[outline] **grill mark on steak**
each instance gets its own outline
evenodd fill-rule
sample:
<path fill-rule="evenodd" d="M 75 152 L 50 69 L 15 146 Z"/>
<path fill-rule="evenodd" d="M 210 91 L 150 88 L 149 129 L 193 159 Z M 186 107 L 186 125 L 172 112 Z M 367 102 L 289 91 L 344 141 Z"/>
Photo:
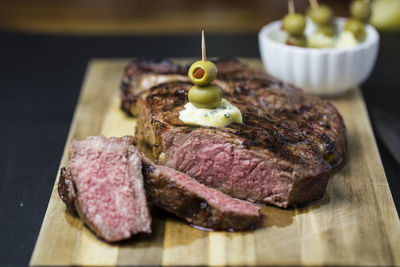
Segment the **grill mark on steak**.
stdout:
<path fill-rule="evenodd" d="M 147 87 L 160 83 L 160 79 L 164 82 L 172 79 L 177 80 L 177 75 L 180 75 L 182 80 L 188 80 L 183 74 L 187 73 L 188 68 L 179 66 L 174 64 L 168 60 L 164 59 L 153 60 L 143 59 L 136 59 L 125 68 L 121 86 L 121 109 L 130 115 L 138 115 L 134 105 L 140 99 L 141 93 L 140 89 L 143 85 L 143 80 L 147 81 Z M 156 77 L 152 74 L 156 74 L 159 76 Z M 152 80 L 151 78 L 156 78 Z"/>
<path fill-rule="evenodd" d="M 192 84 L 185 82 L 168 82 L 163 84 L 162 90 L 157 86 L 150 88 L 150 91 L 155 91 L 158 93 L 147 95 L 147 102 L 151 105 L 157 104 L 163 101 L 161 111 L 163 112 L 172 111 L 177 107 L 181 106 L 187 102 L 187 96 L 188 90 L 181 89 L 180 87 L 188 88 L 188 86 L 192 87 Z M 177 87 L 179 88 L 176 90 L 170 90 Z"/>
<path fill-rule="evenodd" d="M 314 96 L 306 95 L 299 89 L 288 85 L 264 73 L 254 71 L 238 61 L 216 61 L 219 73 L 214 83 L 221 87 L 225 98 L 241 110 L 243 118 L 243 125 L 233 124 L 227 127 L 215 128 L 187 126 L 179 120 L 179 114 L 187 100 L 186 92 L 193 86 L 189 82 L 175 81 L 154 85 L 150 88 L 140 88 L 140 99 L 131 105 L 131 109 L 141 110 L 138 122 L 138 140 L 153 145 L 153 156 L 161 163 L 188 173 L 203 183 L 214 187 L 233 196 L 258 202 L 274 204 L 281 207 L 298 206 L 313 201 L 322 196 L 321 192 L 307 192 L 311 190 L 324 190 L 332 167 L 341 162 L 346 147 L 345 128 L 343 120 L 337 110 L 327 101 Z M 227 173 L 214 173 L 212 177 L 207 177 L 200 164 L 207 164 L 193 152 L 213 145 L 222 146 L 233 151 L 226 154 L 226 168 L 231 169 L 227 163 L 236 153 L 245 154 L 254 159 L 262 158 L 264 163 L 258 165 L 251 170 L 252 175 L 258 172 L 259 176 L 250 178 L 260 184 L 268 180 L 272 187 L 268 189 L 268 184 L 264 184 L 264 191 L 248 195 L 232 182 L 221 180 L 222 176 L 234 175 L 239 182 L 248 179 L 244 174 Z M 181 165 L 179 153 L 193 157 L 192 162 Z M 213 170 L 218 170 L 218 165 L 208 166 Z M 203 136 L 209 139 L 208 143 L 202 140 Z M 203 145 L 190 145 L 190 142 L 198 143 Z M 164 155 L 166 159 L 159 159 L 159 155 Z M 265 179 L 259 175 L 269 175 Z M 270 172 L 264 168 L 269 168 L 274 171 Z M 135 90 L 130 92 L 135 96 Z M 245 164 L 240 161 L 235 164 Z M 244 167 L 243 172 L 249 172 Z M 242 186 L 248 186 L 247 182 Z"/>
<path fill-rule="evenodd" d="M 260 208 L 250 203 L 234 199 L 214 189 L 204 186 L 191 177 L 164 166 L 160 166 L 156 165 L 143 156 L 142 159 L 143 166 L 142 171 L 145 178 L 146 191 L 150 202 L 170 212 L 192 224 L 203 227 L 218 230 L 246 230 L 256 228 L 261 222 Z"/>

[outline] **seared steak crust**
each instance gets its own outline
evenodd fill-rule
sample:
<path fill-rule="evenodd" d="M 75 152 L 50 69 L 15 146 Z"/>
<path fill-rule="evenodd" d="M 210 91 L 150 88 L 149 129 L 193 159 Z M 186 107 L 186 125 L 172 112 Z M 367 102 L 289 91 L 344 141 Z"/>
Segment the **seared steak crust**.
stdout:
<path fill-rule="evenodd" d="M 136 59 L 126 67 L 122 78 L 121 89 L 121 109 L 131 115 L 138 115 L 134 106 L 138 99 L 141 92 L 141 88 L 148 88 L 161 82 L 164 82 L 169 80 L 186 79 L 183 75 L 188 70 L 185 68 L 174 64 L 168 60 L 164 59 L 156 60 Z M 153 75 L 157 73 L 157 77 Z"/>
<path fill-rule="evenodd" d="M 72 211 L 75 211 L 75 204 L 74 204 L 76 196 L 76 191 L 72 175 L 70 168 L 66 168 L 62 167 L 60 170 L 60 175 L 58 185 L 58 193 L 61 199 L 65 204 L 68 209 Z"/>
<path fill-rule="evenodd" d="M 218 230 L 246 230 L 256 228 L 259 224 L 261 219 L 260 208 L 248 202 L 234 199 L 212 188 L 206 187 L 187 175 L 178 172 L 165 166 L 157 166 L 149 160 L 143 157 L 143 174 L 145 178 L 145 186 L 149 201 L 154 204 L 178 216 L 195 225 Z"/>
<path fill-rule="evenodd" d="M 262 72 L 256 72 L 237 60 L 215 61 L 219 71 L 216 83 L 223 89 L 224 97 L 240 109 L 243 116 L 243 124 L 234 124 L 222 128 L 190 127 L 179 120 L 179 113 L 187 102 L 187 92 L 193 84 L 183 79 L 171 81 L 149 87 L 133 88 L 130 92 L 139 101 L 130 105 L 130 111 L 135 110 L 139 114 L 137 132 L 137 137 L 141 148 L 151 148 L 153 156 L 159 162 L 189 175 L 206 184 L 232 196 L 256 202 L 272 204 L 281 207 L 300 206 L 322 198 L 332 167 L 341 162 L 346 147 L 345 128 L 342 118 L 334 106 L 325 100 L 305 94 L 301 90 L 283 83 Z"/>

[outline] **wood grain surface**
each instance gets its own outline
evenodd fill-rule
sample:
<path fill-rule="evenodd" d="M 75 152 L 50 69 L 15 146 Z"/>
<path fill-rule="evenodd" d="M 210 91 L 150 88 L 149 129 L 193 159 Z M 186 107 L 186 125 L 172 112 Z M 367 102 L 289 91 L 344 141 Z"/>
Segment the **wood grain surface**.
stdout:
<path fill-rule="evenodd" d="M 343 165 L 335 171 L 329 183 L 324 200 L 300 209 L 285 210 L 273 207 L 263 207 L 262 212 L 266 217 L 262 227 L 254 231 L 230 233 L 226 232 L 206 232 L 191 227 L 181 220 L 162 211 L 153 211 L 152 235 L 138 235 L 129 240 L 112 244 L 101 241 L 73 214 L 67 212 L 57 193 L 58 174 L 39 236 L 29 265 L 103 265 L 107 266 L 122 265 L 203 265 L 211 266 L 232 265 L 325 265 L 400 266 L 400 223 L 386 179 L 362 96 L 359 90 L 355 89 L 346 95 L 332 100 L 343 116 L 347 127 L 348 141 L 348 152 Z M 61 161 L 60 166 L 68 166 L 68 148 L 71 139 L 82 139 L 90 135 L 121 136 L 135 134 L 136 120 L 122 113 L 119 108 L 118 88 L 123 69 L 128 60 L 93 60 L 89 65 L 86 76 Z M 263 68 L 257 59 L 243 59 L 256 68 Z"/>

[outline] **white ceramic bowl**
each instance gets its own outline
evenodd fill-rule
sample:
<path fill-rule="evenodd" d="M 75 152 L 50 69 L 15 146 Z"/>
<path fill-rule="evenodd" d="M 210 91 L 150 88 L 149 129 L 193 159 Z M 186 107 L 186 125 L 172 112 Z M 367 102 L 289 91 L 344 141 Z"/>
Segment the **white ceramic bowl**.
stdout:
<path fill-rule="evenodd" d="M 319 95 L 339 95 L 359 85 L 367 79 L 372 70 L 376 60 L 379 44 L 379 36 L 376 30 L 370 25 L 366 25 L 366 38 L 363 42 L 352 48 L 326 48 L 322 49 L 306 48 L 291 46 L 284 44 L 286 34 L 280 30 L 281 25 L 281 21 L 275 21 L 263 27 L 259 33 L 259 46 L 260 52 L 264 66 L 267 72 L 285 82 L 293 84 L 303 89 L 307 92 Z M 315 26 L 309 20 L 305 33 L 309 35 L 314 32 Z M 344 22 L 344 18 L 337 18 L 336 22 L 340 30 Z"/>

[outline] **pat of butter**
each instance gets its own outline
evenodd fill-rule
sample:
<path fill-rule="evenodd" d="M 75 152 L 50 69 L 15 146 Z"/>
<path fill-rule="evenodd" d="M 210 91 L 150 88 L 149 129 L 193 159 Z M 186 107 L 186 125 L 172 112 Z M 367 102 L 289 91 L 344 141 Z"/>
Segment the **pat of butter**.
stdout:
<path fill-rule="evenodd" d="M 227 100 L 223 98 L 219 106 L 215 109 L 197 108 L 190 102 L 185 105 L 183 110 L 180 113 L 179 119 L 186 124 L 191 125 L 211 127 L 222 127 L 227 126 L 233 122 L 238 124 L 242 123 L 242 115 L 239 109 L 231 104 Z"/>
<path fill-rule="evenodd" d="M 348 31 L 343 31 L 340 35 L 337 42 L 335 46 L 335 48 L 350 48 L 356 46 L 358 43 L 357 39 L 354 37 L 353 33 L 352 33 Z"/>

